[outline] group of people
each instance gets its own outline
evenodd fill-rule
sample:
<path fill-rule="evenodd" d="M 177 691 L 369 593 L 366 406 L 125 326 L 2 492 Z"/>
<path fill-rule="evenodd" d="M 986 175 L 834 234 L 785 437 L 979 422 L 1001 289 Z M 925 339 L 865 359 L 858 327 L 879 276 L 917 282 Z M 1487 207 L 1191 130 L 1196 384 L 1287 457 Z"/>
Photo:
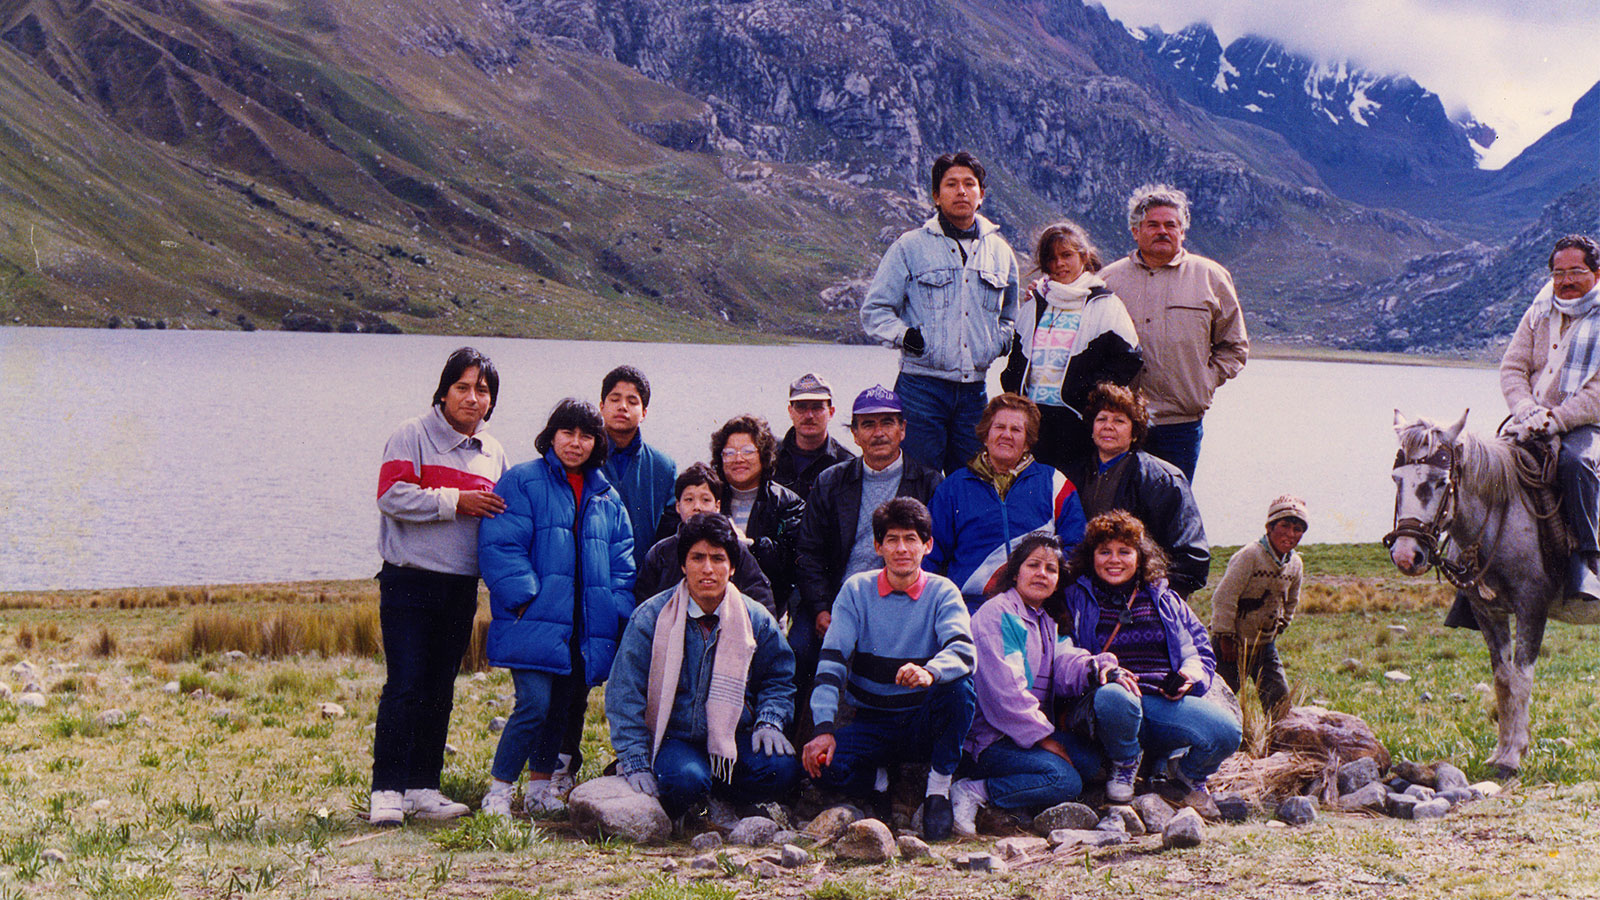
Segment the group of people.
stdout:
<path fill-rule="evenodd" d="M 1135 253 L 1104 268 L 1085 231 L 1069 222 L 1045 229 L 1035 253 L 1043 275 L 1020 297 L 1017 261 L 993 224 L 978 214 L 986 172 L 968 153 L 941 156 L 931 173 L 935 217 L 899 238 L 885 256 L 861 309 L 867 333 L 901 350 L 901 372 L 893 390 L 877 384 L 853 398 L 848 426 L 859 457 L 828 436 L 835 396 L 825 377 L 807 372 L 789 387 L 790 430 L 780 441 L 760 416 L 733 416 L 710 437 L 710 460 L 683 468 L 640 437 L 652 394 L 645 374 L 623 365 L 603 378 L 599 407 L 572 397 L 558 404 L 535 442 L 539 457 L 509 468 L 502 447 L 486 432 L 500 378 L 489 358 L 467 347 L 447 359 L 431 409 L 391 436 L 380 475 L 381 613 L 388 673 L 378 711 L 370 819 L 379 824 L 468 812 L 437 790 L 454 673 L 470 635 L 479 574 L 490 593 L 489 663 L 511 670 L 516 699 L 494 758 L 484 811 L 509 817 L 521 774 L 525 811 L 559 811 L 581 765 L 580 733 L 591 689 L 602 684 L 616 772 L 678 819 L 714 795 L 737 804 L 779 799 L 806 777 L 885 812 L 899 762 L 929 764 L 921 821 L 931 839 L 969 832 L 981 804 L 1019 811 L 1071 800 L 1098 780 L 1111 800 L 1126 801 L 1146 774 L 1206 812 L 1207 778 L 1240 743 L 1239 721 L 1207 698 L 1221 655 L 1281 704 L 1288 690 L 1271 643 L 1293 614 L 1306 507 L 1292 496 L 1274 502 L 1260 548 L 1240 551 L 1224 580 L 1234 603 L 1209 633 L 1186 602 L 1207 580 L 1211 553 L 1190 487 L 1211 392 L 1243 367 L 1248 344 L 1230 277 L 1220 265 L 1182 250 L 1189 212 L 1183 193 L 1162 185 L 1139 190 L 1128 204 Z M 1003 394 L 986 397 L 987 369 L 1004 356 Z"/>

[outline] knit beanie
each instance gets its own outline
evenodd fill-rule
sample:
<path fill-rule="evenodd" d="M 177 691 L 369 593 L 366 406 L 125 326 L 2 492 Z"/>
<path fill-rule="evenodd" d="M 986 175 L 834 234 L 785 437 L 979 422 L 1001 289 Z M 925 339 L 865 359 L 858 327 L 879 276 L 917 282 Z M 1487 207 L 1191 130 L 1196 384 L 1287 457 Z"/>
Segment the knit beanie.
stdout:
<path fill-rule="evenodd" d="M 1270 503 L 1266 524 L 1269 529 L 1275 521 L 1286 518 L 1295 518 L 1309 526 L 1309 521 L 1306 504 L 1304 500 L 1293 495 L 1285 494 L 1276 498 Z"/>

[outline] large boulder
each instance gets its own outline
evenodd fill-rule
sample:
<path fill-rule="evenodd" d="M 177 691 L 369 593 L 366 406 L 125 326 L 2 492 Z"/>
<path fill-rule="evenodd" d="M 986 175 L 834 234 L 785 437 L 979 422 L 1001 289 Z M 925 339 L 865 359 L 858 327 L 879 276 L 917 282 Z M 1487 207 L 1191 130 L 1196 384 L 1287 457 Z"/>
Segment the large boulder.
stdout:
<path fill-rule="evenodd" d="M 625 778 L 618 776 L 604 776 L 579 784 L 568 797 L 569 820 L 580 833 L 594 837 L 618 836 L 640 843 L 662 843 L 671 835 L 671 822 L 656 798 L 634 791 Z"/>
<path fill-rule="evenodd" d="M 861 812 L 853 807 L 844 805 L 827 808 L 820 813 L 803 829 L 803 833 L 818 843 L 823 844 L 830 842 L 842 835 L 848 826 L 862 818 Z"/>
<path fill-rule="evenodd" d="M 1313 706 L 1294 707 L 1270 727 L 1268 734 L 1268 753 L 1284 751 L 1312 757 L 1328 764 L 1340 765 L 1362 757 L 1372 758 L 1382 772 L 1391 766 L 1391 757 L 1387 749 L 1363 720 L 1358 717 Z"/>

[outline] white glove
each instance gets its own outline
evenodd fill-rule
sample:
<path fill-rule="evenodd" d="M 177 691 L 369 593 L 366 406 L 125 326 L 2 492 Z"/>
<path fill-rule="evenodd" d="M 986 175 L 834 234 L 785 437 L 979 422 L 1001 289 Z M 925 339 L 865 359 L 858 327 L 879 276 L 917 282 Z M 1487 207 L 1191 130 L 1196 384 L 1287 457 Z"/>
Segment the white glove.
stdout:
<path fill-rule="evenodd" d="M 1525 421 L 1514 418 L 1503 427 L 1503 434 L 1513 442 L 1519 444 L 1526 443 L 1533 438 L 1529 424 Z"/>
<path fill-rule="evenodd" d="M 1525 420 L 1535 411 L 1541 408 L 1538 403 L 1530 398 L 1524 398 L 1516 403 L 1511 411 L 1511 415 L 1514 422 L 1521 422 Z"/>
<path fill-rule="evenodd" d="M 784 734 L 777 728 L 769 724 L 763 724 L 755 729 L 752 735 L 752 744 L 757 754 L 768 756 L 793 756 L 796 752 L 794 746 Z"/>
<path fill-rule="evenodd" d="M 1525 422 L 1531 434 L 1540 437 L 1548 436 L 1557 432 L 1557 424 L 1551 411 L 1546 408 L 1539 408 L 1529 415 Z"/>
<path fill-rule="evenodd" d="M 624 775 L 631 788 L 637 792 L 652 797 L 659 797 L 659 790 L 655 776 L 649 771 L 640 771 Z"/>

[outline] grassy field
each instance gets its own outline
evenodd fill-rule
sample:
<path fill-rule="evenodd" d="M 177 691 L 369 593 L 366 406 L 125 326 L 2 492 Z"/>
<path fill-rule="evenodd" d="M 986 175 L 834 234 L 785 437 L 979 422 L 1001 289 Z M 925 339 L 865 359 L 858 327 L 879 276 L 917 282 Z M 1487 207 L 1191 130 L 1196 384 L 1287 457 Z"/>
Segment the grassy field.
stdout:
<path fill-rule="evenodd" d="M 1074 862 L 977 877 L 925 862 L 856 868 L 829 858 L 765 881 L 728 868 L 709 872 L 667 871 L 690 855 L 686 845 L 652 848 L 578 840 L 561 820 L 511 827 L 480 819 L 375 832 L 359 818 L 368 788 L 371 730 L 383 669 L 375 653 L 375 588 L 371 581 L 0 595 L 0 678 L 14 694 L 0 705 L 0 900 L 24 897 L 407 897 L 762 898 L 1193 896 L 1509 897 L 1596 896 L 1600 872 L 1592 853 L 1600 834 L 1600 691 L 1600 630 L 1551 625 L 1532 707 L 1533 743 L 1521 779 L 1500 796 L 1461 808 L 1440 822 L 1397 822 L 1331 814 L 1302 829 L 1273 828 L 1262 815 L 1243 825 L 1214 827 L 1202 848 L 1162 853 L 1147 843 L 1086 854 Z M 1485 657 L 1479 636 L 1439 626 L 1447 592 L 1430 579 L 1401 580 L 1375 545 L 1306 547 L 1310 583 L 1303 614 L 1279 643 L 1300 703 L 1314 702 L 1365 718 L 1398 759 L 1450 759 L 1478 781 L 1494 742 Z M 477 804 L 497 737 L 487 723 L 511 710 L 511 686 L 504 670 L 461 675 L 444 786 L 447 794 Z M 596 693 L 586 734 L 586 778 L 610 759 Z M 45 709 L 16 705 L 29 679 L 45 690 Z M 1383 678 L 1395 668 L 1413 677 L 1402 685 Z M 284 656 L 296 646 L 324 649 Z M 326 702 L 347 712 L 330 718 Z"/>

